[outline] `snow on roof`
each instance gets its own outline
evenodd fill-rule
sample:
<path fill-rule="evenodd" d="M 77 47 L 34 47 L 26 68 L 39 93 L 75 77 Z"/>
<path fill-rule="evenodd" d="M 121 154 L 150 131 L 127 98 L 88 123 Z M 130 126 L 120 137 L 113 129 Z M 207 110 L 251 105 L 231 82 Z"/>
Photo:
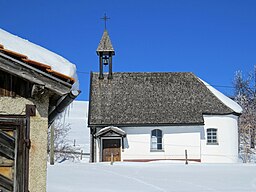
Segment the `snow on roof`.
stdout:
<path fill-rule="evenodd" d="M 242 113 L 242 109 L 240 105 L 239 105 L 234 101 L 220 92 L 204 81 L 202 79 L 198 78 L 201 82 L 202 81 L 209 90 L 222 102 L 231 109 L 237 113 Z"/>
<path fill-rule="evenodd" d="M 117 127 L 111 126 L 107 126 L 109 127 L 106 127 L 100 130 L 96 135 L 96 137 L 97 137 L 104 134 L 109 131 L 113 131 L 123 136 L 127 135 L 126 134 L 125 131 Z"/>
<path fill-rule="evenodd" d="M 4 46 L 4 48 L 24 55 L 28 56 L 29 59 L 34 60 L 41 63 L 44 63 L 52 67 L 53 70 L 65 75 L 72 77 L 76 80 L 75 84 L 73 85 L 72 89 L 77 90 L 79 89 L 79 84 L 78 77 L 76 71 L 76 66 L 63 57 L 40 46 L 12 34 L 0 28 L 0 44 Z"/>

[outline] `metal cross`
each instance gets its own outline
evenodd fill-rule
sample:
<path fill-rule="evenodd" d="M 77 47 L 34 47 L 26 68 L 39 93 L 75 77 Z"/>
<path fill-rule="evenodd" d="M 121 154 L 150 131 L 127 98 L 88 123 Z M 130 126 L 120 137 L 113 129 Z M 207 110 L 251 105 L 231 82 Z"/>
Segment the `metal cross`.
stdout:
<path fill-rule="evenodd" d="M 104 20 L 105 24 L 105 31 L 107 27 L 107 20 L 111 18 L 107 17 L 106 13 L 105 13 L 103 18 L 100 18 Z"/>

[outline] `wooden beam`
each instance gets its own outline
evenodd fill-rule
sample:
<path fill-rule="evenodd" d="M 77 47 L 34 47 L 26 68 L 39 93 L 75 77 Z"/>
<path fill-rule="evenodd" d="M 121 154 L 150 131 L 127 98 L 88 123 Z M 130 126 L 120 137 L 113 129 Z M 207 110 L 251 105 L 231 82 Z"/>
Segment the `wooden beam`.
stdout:
<path fill-rule="evenodd" d="M 75 80 L 74 78 L 68 76 L 58 72 L 50 69 L 46 69 L 47 72 L 51 73 L 59 78 L 67 80 L 72 84 L 74 84 Z"/>
<path fill-rule="evenodd" d="M 13 75 L 21 78 L 33 83 L 44 86 L 48 89 L 58 94 L 59 95 L 63 95 L 69 93 L 72 86 L 71 84 L 61 80 L 44 72 L 30 66 L 29 65 L 3 54 L 4 53 L 0 53 L 0 70 L 4 71 Z"/>
<path fill-rule="evenodd" d="M 0 143 L 0 155 L 6 158 L 14 160 L 15 157 L 14 150 L 15 149 L 11 149 L 5 146 Z"/>
<path fill-rule="evenodd" d="M 1 188 L 6 189 L 2 191 L 8 190 L 9 191 L 13 191 L 13 181 L 7 178 L 0 174 L 0 189 L 3 189 Z"/>
<path fill-rule="evenodd" d="M 27 56 L 23 54 L 21 54 L 17 52 L 6 49 L 1 49 L 2 52 L 6 53 L 6 54 L 16 58 L 23 59 L 27 59 Z"/>
<path fill-rule="evenodd" d="M 51 69 L 51 66 L 48 65 L 43 63 L 38 62 L 33 60 L 27 59 L 23 59 L 21 60 L 27 63 L 36 67 L 38 67 L 44 69 Z"/>
<path fill-rule="evenodd" d="M 55 128 L 54 124 L 52 124 L 50 130 L 51 128 L 50 135 L 50 165 L 54 165 L 54 126 Z"/>
<path fill-rule="evenodd" d="M 12 149 L 13 148 L 14 150 L 15 146 L 15 142 L 13 137 L 7 134 L 1 130 L 0 131 L 0 144 Z"/>
<path fill-rule="evenodd" d="M 1 130 L 0 131 L 0 152 L 1 156 L 5 157 L 9 159 L 12 159 L 13 160 L 15 155 L 14 151 L 15 149 L 15 142 L 13 137 L 7 134 Z"/>
<path fill-rule="evenodd" d="M 13 160 L 1 158 L 0 163 L 0 171 L 1 169 L 1 168 L 6 167 L 13 167 L 14 165 L 14 161 Z"/>

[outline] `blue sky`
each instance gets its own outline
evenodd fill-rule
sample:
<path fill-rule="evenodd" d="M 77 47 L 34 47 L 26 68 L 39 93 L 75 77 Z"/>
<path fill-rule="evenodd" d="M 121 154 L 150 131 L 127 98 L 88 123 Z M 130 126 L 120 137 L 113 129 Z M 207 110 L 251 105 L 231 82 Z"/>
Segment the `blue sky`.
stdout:
<path fill-rule="evenodd" d="M 242 70 L 245 74 L 252 70 L 256 61 L 256 0 L 250 0 L 128 0 L 55 0 L 26 0 L 22 1 L 16 0 L 0 0 L 1 13 L 0 22 L 0 27 L 7 31 L 29 40 L 61 55 L 77 65 L 78 73 L 82 92 L 77 100 L 88 100 L 89 90 L 89 71 L 98 71 L 98 58 L 96 54 L 96 50 L 104 29 L 104 22 L 100 19 L 106 12 L 110 19 L 107 26 L 116 54 L 113 59 L 113 71 L 124 72 L 192 72 L 227 95 L 232 95 L 233 91 L 232 86 L 235 71 Z"/>

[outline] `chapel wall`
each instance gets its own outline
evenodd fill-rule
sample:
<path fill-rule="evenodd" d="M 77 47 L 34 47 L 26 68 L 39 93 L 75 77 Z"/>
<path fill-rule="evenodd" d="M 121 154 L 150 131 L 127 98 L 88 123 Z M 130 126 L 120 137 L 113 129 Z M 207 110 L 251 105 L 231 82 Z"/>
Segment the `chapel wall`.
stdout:
<path fill-rule="evenodd" d="M 201 141 L 202 151 L 202 162 L 213 163 L 234 163 L 238 162 L 238 117 L 235 115 L 204 115 L 204 119 L 205 123 L 204 130 L 205 137 L 206 138 Z M 211 145 L 207 144 L 207 129 L 210 128 L 216 128 L 217 130 L 217 140 L 218 144 L 216 145 Z"/>
<path fill-rule="evenodd" d="M 147 160 L 161 159 L 166 160 L 164 159 L 185 160 L 185 150 L 187 150 L 188 156 L 189 159 L 200 160 L 200 144 L 201 133 L 203 130 L 203 126 L 155 126 L 157 127 L 151 126 L 153 127 L 126 127 L 122 129 L 127 133 L 127 137 L 124 141 L 124 150 L 122 153 L 122 160 L 132 160 L 149 159 Z M 158 129 L 162 130 L 163 136 L 163 150 L 155 151 L 151 150 L 151 131 L 154 129 Z"/>

